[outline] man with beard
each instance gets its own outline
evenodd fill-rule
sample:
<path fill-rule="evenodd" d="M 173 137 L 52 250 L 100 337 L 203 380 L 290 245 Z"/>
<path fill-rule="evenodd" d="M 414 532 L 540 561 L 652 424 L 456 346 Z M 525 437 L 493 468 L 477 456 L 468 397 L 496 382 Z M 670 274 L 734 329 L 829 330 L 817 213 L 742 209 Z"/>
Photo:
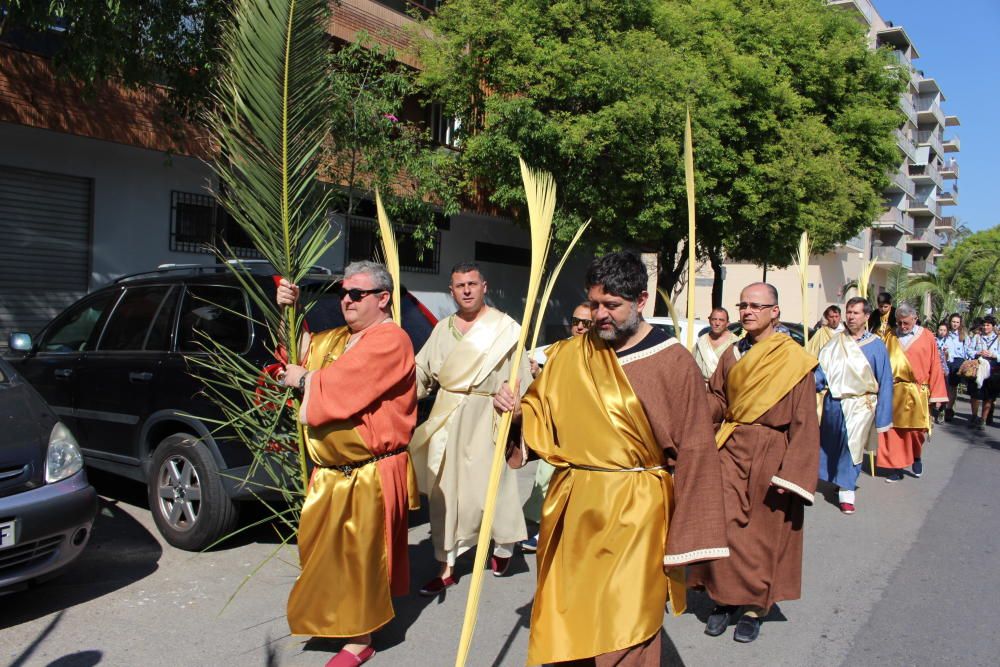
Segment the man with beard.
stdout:
<path fill-rule="evenodd" d="M 511 363 L 521 363 L 521 377 L 531 377 L 526 354 L 516 361 L 513 357 L 521 326 L 505 314 L 484 304 L 488 286 L 478 264 L 462 263 L 452 268 L 450 290 L 459 311 L 438 323 L 416 358 L 418 398 L 437 390 L 434 406 L 427 420 L 417 428 L 410 446 L 420 487 L 429 497 L 432 542 L 440 568 L 439 575 L 422 586 L 420 595 L 432 596 L 457 583 L 452 573 L 457 558 L 477 543 L 489 479 L 494 441 L 493 396 L 510 374 Z M 516 545 L 528 537 L 520 505 L 516 476 L 507 470 L 501 480 L 493 531 L 494 549 L 491 565 L 494 576 L 505 575 Z"/>
<path fill-rule="evenodd" d="M 711 636 L 722 635 L 738 606 L 743 608 L 733 636 L 736 641 L 746 643 L 757 639 L 761 622 L 775 602 L 800 598 L 802 561 L 804 504 L 812 504 L 817 478 L 819 439 L 816 409 L 816 388 L 813 371 L 818 361 L 785 334 L 774 331 L 780 314 L 777 290 L 767 283 L 753 283 L 742 290 L 738 309 L 746 336 L 726 351 L 709 383 L 709 397 L 716 423 L 721 422 L 715 438 L 722 467 L 728 542 L 731 558 L 688 567 L 688 583 L 706 590 L 717 605 L 708 618 L 705 632 Z"/>
<path fill-rule="evenodd" d="M 715 370 L 721 356 L 730 345 L 739 339 L 728 329 L 729 321 L 729 316 L 727 311 L 722 307 L 713 309 L 709 317 L 710 330 L 698 338 L 694 354 L 695 361 L 707 382 Z"/>
<path fill-rule="evenodd" d="M 877 433 L 887 432 L 892 425 L 893 378 L 887 350 L 882 340 L 867 330 L 868 318 L 872 311 L 867 299 L 855 296 L 846 303 L 846 333 L 837 335 L 819 353 L 820 368 L 817 372 L 817 389 L 826 390 L 821 421 L 820 478 L 839 486 L 839 507 L 844 514 L 855 513 L 855 492 L 866 448 L 874 451 L 877 445 Z"/>
<path fill-rule="evenodd" d="M 919 478 L 923 473 L 922 448 L 930 428 L 929 403 L 947 403 L 948 397 L 935 339 L 932 333 L 916 324 L 917 313 L 908 303 L 901 303 L 895 311 L 898 328 L 884 337 L 894 378 L 893 426 L 889 431 L 879 434 L 878 466 L 889 471 L 884 481 L 891 483 L 903 480 L 902 468 L 911 467 L 913 476 Z"/>
<path fill-rule="evenodd" d="M 538 585 L 531 614 L 528 664 L 545 664 L 574 661 L 574 665 L 653 667 L 661 664 L 661 633 L 664 607 L 669 597 L 675 616 L 683 612 L 686 604 L 683 565 L 727 556 L 719 463 L 714 447 L 703 379 L 690 354 L 674 339 L 645 322 L 639 313 L 647 300 L 647 269 L 635 254 L 620 251 L 595 260 L 587 271 L 586 284 L 595 319 L 591 333 L 564 342 L 520 403 L 507 388 L 496 396 L 497 411 L 523 410 L 521 447 L 508 459 L 513 467 L 522 466 L 529 449 L 556 468 L 543 508 L 538 547 Z"/>

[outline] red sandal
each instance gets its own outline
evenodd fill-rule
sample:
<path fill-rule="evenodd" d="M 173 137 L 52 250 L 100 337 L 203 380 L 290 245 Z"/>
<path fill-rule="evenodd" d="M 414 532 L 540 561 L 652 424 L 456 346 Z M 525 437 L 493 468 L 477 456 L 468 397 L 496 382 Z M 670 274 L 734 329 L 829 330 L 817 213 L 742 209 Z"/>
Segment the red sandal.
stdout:
<path fill-rule="evenodd" d="M 376 652 L 372 646 L 367 646 L 357 655 L 345 649 L 343 649 L 334 656 L 327 662 L 325 667 L 356 667 L 368 661 L 374 656 Z"/>

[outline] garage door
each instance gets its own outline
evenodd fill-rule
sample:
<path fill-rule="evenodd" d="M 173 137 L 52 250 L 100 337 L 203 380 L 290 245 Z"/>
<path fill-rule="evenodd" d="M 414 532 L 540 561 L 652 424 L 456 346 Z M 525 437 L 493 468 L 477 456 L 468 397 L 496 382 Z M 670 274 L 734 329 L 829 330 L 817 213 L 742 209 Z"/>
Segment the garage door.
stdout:
<path fill-rule="evenodd" d="M 85 178 L 0 166 L 0 335 L 0 349 L 5 349 L 10 331 L 26 331 L 34 335 L 55 315 L 87 291 L 90 265 L 92 180 Z"/>

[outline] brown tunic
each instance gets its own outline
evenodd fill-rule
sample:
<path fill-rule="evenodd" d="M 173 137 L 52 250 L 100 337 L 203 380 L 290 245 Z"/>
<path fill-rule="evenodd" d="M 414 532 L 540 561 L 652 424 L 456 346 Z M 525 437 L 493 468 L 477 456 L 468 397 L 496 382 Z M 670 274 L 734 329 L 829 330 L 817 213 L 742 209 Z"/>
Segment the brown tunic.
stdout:
<path fill-rule="evenodd" d="M 776 601 L 799 599 L 801 592 L 804 504 L 811 504 L 817 481 L 819 446 L 815 380 L 809 372 L 794 388 L 752 425 L 740 425 L 718 453 L 722 464 L 724 500 L 727 518 L 727 535 L 731 558 L 696 565 L 688 569 L 688 584 L 695 587 L 704 587 L 717 604 L 758 607 L 767 610 Z M 738 361 L 734 346 L 726 351 L 709 383 L 709 397 L 715 423 L 721 422 L 727 407 L 725 384 L 727 376 Z"/>

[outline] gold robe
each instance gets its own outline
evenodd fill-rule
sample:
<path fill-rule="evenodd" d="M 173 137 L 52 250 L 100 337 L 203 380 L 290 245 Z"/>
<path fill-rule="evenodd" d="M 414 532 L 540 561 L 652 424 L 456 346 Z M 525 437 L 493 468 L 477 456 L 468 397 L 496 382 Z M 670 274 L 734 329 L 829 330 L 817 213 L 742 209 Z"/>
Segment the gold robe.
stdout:
<path fill-rule="evenodd" d="M 434 406 L 427 420 L 416 429 L 410 446 L 420 490 L 429 496 L 432 541 L 438 561 L 453 563 L 456 557 L 476 544 L 485 502 L 494 444 L 495 412 L 491 398 L 509 377 L 511 359 L 520 331 L 519 324 L 500 311 L 490 308 L 463 337 L 454 326 L 451 318 L 440 321 L 416 357 L 418 397 L 423 397 L 437 389 Z M 516 475 L 506 470 L 501 479 L 492 536 L 497 544 L 511 544 L 528 538 L 521 510 Z M 519 361 L 522 389 L 526 390 L 531 377 L 527 356 L 523 355 Z"/>
<path fill-rule="evenodd" d="M 822 326 L 811 336 L 805 350 L 815 357 L 819 357 L 820 352 L 833 338 L 836 334 L 842 331 L 836 331 L 827 326 Z"/>
<path fill-rule="evenodd" d="M 404 595 L 408 590 L 407 509 L 409 502 L 409 459 L 405 449 L 415 426 L 416 404 L 413 352 L 408 336 L 393 322 L 384 322 L 367 330 L 350 350 L 344 352 L 350 333 L 346 326 L 322 332 L 312 337 L 306 367 L 312 371 L 304 403 L 307 420 L 307 451 L 315 466 L 301 513 L 298 535 L 301 571 L 288 598 L 287 615 L 292 634 L 329 637 L 353 637 L 376 630 L 394 617 L 391 595 Z M 332 467 L 366 463 L 347 473 Z"/>
<path fill-rule="evenodd" d="M 543 508 L 537 557 L 538 584 L 531 616 L 528 664 L 542 664 L 588 658 L 640 646 L 660 631 L 668 593 L 675 616 L 685 610 L 683 566 L 691 562 L 728 556 L 725 542 L 720 469 L 714 449 L 703 380 L 690 354 L 673 339 L 620 359 L 600 338 L 590 334 L 566 342 L 533 384 L 523 401 L 523 443 L 556 468 Z M 675 477 L 663 469 L 674 461 Z M 664 563 L 673 568 L 667 576 Z"/>

